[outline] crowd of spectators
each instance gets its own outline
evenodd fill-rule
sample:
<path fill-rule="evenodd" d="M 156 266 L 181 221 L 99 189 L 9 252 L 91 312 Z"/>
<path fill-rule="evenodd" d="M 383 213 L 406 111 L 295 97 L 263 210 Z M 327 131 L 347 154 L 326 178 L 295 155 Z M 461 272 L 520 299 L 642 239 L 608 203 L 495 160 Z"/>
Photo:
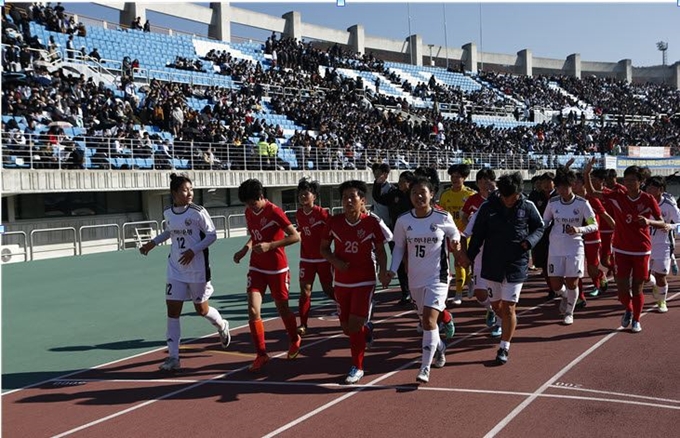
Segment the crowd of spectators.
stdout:
<path fill-rule="evenodd" d="M 174 159 L 190 160 L 195 167 L 244 168 L 246 160 L 262 159 L 265 142 L 267 168 L 285 168 L 287 164 L 269 153 L 281 143 L 294 149 L 299 164 L 305 167 L 344 169 L 369 166 L 373 162 L 391 158 L 407 164 L 415 153 L 428 152 L 434 159 L 430 164 L 447 167 L 447 157 L 470 153 L 505 156 L 497 166 L 535 165 L 524 161 L 527 153 L 552 154 L 621 153 L 628 144 L 670 146 L 679 153 L 680 119 L 660 116 L 652 123 L 606 124 L 569 114 L 554 121 L 508 129 L 476 125 L 464 108 L 473 106 L 504 107 L 514 99 L 528 105 L 558 109 L 576 102 L 547 85 L 553 80 L 570 93 L 605 111 L 639 114 L 678 113 L 679 92 L 664 87 L 633 85 L 607 79 L 531 78 L 484 73 L 480 77 L 500 91 L 487 87 L 470 94 L 438 82 L 434 77 L 413 85 L 388 70 L 373 55 L 356 56 L 335 45 L 324 49 L 289 38 L 278 39 L 274 34 L 265 44 L 264 51 L 272 56 L 272 68 L 266 68 L 257 62 L 234 58 L 226 51 L 211 51 L 204 57 L 243 85 L 237 90 L 155 81 L 138 89 L 132 76 L 134 61 L 129 62 L 130 73 L 121 75 L 120 93 L 84 77 L 34 64 L 27 48 L 10 45 L 3 47 L 3 65 L 7 71 L 23 71 L 27 77 L 11 80 L 3 78 L 2 113 L 25 117 L 26 127 L 19 127 L 14 120 L 3 126 L 3 139 L 16 150 L 26 149 L 25 137 L 36 134 L 41 165 L 53 167 L 55 162 L 71 166 L 82 166 L 81 152 L 74 152 L 76 140 L 94 149 L 93 164 L 120 157 L 157 158 L 158 168 L 171 167 Z M 461 113 L 444 118 L 435 108 L 415 109 L 403 98 L 366 91 L 361 77 L 352 78 L 338 72 L 338 68 L 383 72 L 386 78 L 412 95 L 435 102 L 460 103 Z M 283 129 L 260 118 L 264 95 L 269 96 L 271 108 L 304 128 L 285 140 Z M 56 129 L 64 125 L 82 128 L 82 139 L 70 138 Z M 324 92 L 316 93 L 270 93 L 267 86 Z M 173 139 L 140 130 L 139 125 L 150 125 L 171 134 Z M 207 104 L 200 111 L 187 105 L 190 97 L 206 99 Z M 51 16 L 65 16 L 60 5 L 52 10 Z M 195 65 L 195 61 L 180 59 L 179 65 Z M 19 30 L 29 27 L 12 17 Z"/>

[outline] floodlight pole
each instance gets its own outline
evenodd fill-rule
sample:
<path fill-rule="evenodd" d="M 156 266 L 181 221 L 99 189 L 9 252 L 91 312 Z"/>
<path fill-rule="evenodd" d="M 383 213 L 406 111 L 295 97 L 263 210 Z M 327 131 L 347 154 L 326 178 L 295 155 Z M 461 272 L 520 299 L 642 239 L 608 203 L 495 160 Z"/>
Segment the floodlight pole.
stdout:
<path fill-rule="evenodd" d="M 443 8 L 444 30 L 445 51 L 446 63 L 446 67 L 448 71 L 449 66 L 448 49 L 448 40 L 447 38 L 448 34 L 447 30 L 446 11 L 446 5 L 447 4 L 443 3 Z"/>

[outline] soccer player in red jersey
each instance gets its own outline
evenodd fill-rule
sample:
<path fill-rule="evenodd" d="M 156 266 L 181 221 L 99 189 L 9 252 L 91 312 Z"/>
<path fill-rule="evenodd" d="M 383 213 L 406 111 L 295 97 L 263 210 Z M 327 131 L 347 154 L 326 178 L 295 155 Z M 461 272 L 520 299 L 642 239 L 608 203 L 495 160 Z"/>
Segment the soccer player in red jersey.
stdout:
<path fill-rule="evenodd" d="M 627 327 L 632 324 L 631 330 L 639 333 L 642 329 L 639 321 L 644 303 L 643 286 L 649 275 L 649 260 L 651 252 L 651 243 L 650 226 L 656 228 L 664 228 L 665 224 L 658 204 L 654 198 L 640 189 L 644 176 L 643 170 L 637 166 L 630 166 L 624 170 L 623 188 L 618 187 L 606 193 L 594 190 L 590 177 L 595 158 L 588 162 L 583 172 L 587 192 L 596 197 L 607 199 L 613 206 L 614 217 L 616 224 L 613 243 L 616 268 L 616 279 L 619 300 L 624 306 L 625 312 L 621 320 L 622 327 Z"/>
<path fill-rule="evenodd" d="M 301 338 L 298 334 L 295 314 L 290 310 L 288 302 L 289 292 L 289 267 L 284 247 L 300 241 L 300 236 L 283 211 L 265 198 L 262 184 L 256 179 L 248 179 L 239 186 L 238 199 L 246 205 L 245 216 L 250 238 L 244 247 L 234 254 L 233 260 L 237 264 L 252 249 L 247 280 L 247 289 L 249 312 L 249 324 L 252 338 L 258 356 L 248 369 L 252 372 L 260 371 L 269 359 L 265 345 L 265 331 L 261 316 L 262 297 L 268 286 L 278 311 L 282 319 L 290 340 L 290 345 L 287 357 L 292 360 L 299 354 Z"/>
<path fill-rule="evenodd" d="M 331 265 L 320 253 L 320 244 L 323 230 L 330 216 L 327 210 L 315 204 L 319 188 L 318 182 L 304 178 L 299 181 L 297 189 L 299 202 L 301 206 L 296 212 L 297 229 L 301 237 L 301 244 L 299 268 L 300 291 L 299 306 L 300 325 L 297 332 L 303 337 L 307 332 L 308 319 L 311 305 L 311 296 L 313 284 L 316 276 L 318 275 L 321 286 L 327 297 L 335 301 Z"/>
<path fill-rule="evenodd" d="M 321 243 L 321 255 L 334 266 L 335 296 L 340 308 L 340 323 L 343 331 L 350 339 L 352 366 L 345 380 L 346 385 L 357 383 L 364 376 L 363 363 L 366 346 L 366 340 L 370 335 L 370 329 L 365 325 L 375 287 L 376 279 L 375 266 L 371 255 L 374 250 L 378 264 L 381 284 L 388 280 L 386 270 L 387 258 L 385 248 L 386 237 L 377 217 L 365 212 L 367 186 L 363 181 L 352 180 L 341 183 L 339 189 L 342 199 L 343 213 L 337 214 L 331 217 L 323 232 Z"/>
<path fill-rule="evenodd" d="M 593 297 L 597 297 L 602 286 L 602 279 L 606 280 L 605 274 L 599 269 L 602 239 L 600 229 L 594 232 L 583 236 L 587 269 L 588 274 L 591 279 L 595 289 L 589 295 Z M 605 226 L 613 232 L 615 225 L 615 221 L 606 211 L 601 201 L 597 198 L 591 195 L 587 195 L 585 190 L 583 173 L 576 173 L 576 181 L 572 190 L 576 195 L 584 197 L 590 204 L 596 216 L 598 227 L 604 227 Z M 583 279 L 579 279 L 579 300 L 576 307 L 585 307 L 586 301 L 582 280 Z"/>
<path fill-rule="evenodd" d="M 596 295 L 592 291 L 591 296 L 596 296 L 603 292 L 607 289 L 608 281 L 608 277 L 610 273 L 615 273 L 615 268 L 613 260 L 612 244 L 614 233 L 614 227 L 609 225 L 606 221 L 601 224 L 600 235 L 601 240 L 600 251 L 600 260 L 602 264 L 607 270 L 604 277 L 601 282 L 601 288 Z M 594 169 L 591 176 L 592 183 L 595 190 L 607 193 L 615 189 L 620 190 L 624 187 L 616 181 L 616 171 L 604 169 Z M 614 216 L 613 207 L 608 200 L 603 199 L 602 203 L 608 214 L 612 217 Z"/>

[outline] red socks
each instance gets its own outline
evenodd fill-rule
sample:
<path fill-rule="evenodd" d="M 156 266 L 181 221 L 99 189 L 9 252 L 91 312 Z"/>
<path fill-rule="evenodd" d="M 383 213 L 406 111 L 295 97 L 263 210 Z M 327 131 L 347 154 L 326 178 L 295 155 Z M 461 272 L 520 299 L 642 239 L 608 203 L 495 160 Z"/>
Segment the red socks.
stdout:
<path fill-rule="evenodd" d="M 306 295 L 305 293 L 301 293 L 299 299 L 299 310 L 300 324 L 307 327 L 308 318 L 310 310 L 311 304 L 311 297 Z"/>
<path fill-rule="evenodd" d="M 444 309 L 441 314 L 441 320 L 444 324 L 448 324 L 452 319 L 452 316 L 448 310 Z"/>
<path fill-rule="evenodd" d="M 249 325 L 252 339 L 257 353 L 259 355 L 266 355 L 265 338 L 265 333 L 263 321 L 260 319 L 253 321 L 249 321 Z"/>
<path fill-rule="evenodd" d="M 296 317 L 295 317 L 294 313 L 290 312 L 287 317 L 281 317 L 291 342 L 295 342 L 298 338 L 297 329 Z"/>
<path fill-rule="evenodd" d="M 644 293 L 639 293 L 641 294 L 633 295 L 632 300 L 633 316 L 633 320 L 639 322 L 641 314 L 644 304 Z"/>
<path fill-rule="evenodd" d="M 628 291 L 619 291 L 618 294 L 619 301 L 623 304 L 624 308 L 628 311 L 633 311 L 633 308 L 631 302 L 630 292 Z"/>
<path fill-rule="evenodd" d="M 359 369 L 363 369 L 363 362 L 366 346 L 366 328 L 364 325 L 361 330 L 355 333 L 350 333 L 349 337 L 350 339 L 350 343 L 352 359 L 352 362 L 355 367 Z"/>

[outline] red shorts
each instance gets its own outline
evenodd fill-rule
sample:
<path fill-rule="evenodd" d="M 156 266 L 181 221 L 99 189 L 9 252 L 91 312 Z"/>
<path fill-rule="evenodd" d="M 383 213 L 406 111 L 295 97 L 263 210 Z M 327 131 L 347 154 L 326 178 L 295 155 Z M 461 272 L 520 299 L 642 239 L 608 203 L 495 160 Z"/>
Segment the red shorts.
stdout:
<path fill-rule="evenodd" d="M 600 236 L 601 240 L 600 249 L 600 259 L 603 260 L 607 259 L 608 256 L 611 261 L 612 249 L 612 245 L 613 233 L 601 233 Z"/>
<path fill-rule="evenodd" d="M 600 243 L 585 243 L 584 245 L 586 264 L 589 266 L 599 266 L 600 262 Z"/>
<path fill-rule="evenodd" d="M 367 286 L 347 287 L 338 286 L 336 285 L 334 289 L 335 297 L 340 309 L 339 321 L 344 322 L 348 322 L 350 314 L 364 318 L 368 317 L 370 305 L 375 288 L 374 285 Z"/>
<path fill-rule="evenodd" d="M 276 274 L 267 274 L 256 271 L 250 270 L 247 276 L 247 293 L 259 293 L 264 294 L 268 286 L 272 297 L 276 301 L 287 301 L 289 297 L 290 272 L 288 271 Z"/>
<path fill-rule="evenodd" d="M 632 255 L 620 253 L 616 253 L 615 257 L 616 269 L 616 277 L 629 277 L 632 275 L 632 280 L 645 281 L 649 278 L 649 263 L 650 255 Z"/>
<path fill-rule="evenodd" d="M 333 276 L 330 262 L 322 262 L 318 263 L 310 262 L 300 261 L 299 266 L 299 278 L 301 284 L 313 284 L 317 274 L 322 285 L 326 284 L 331 285 L 333 284 Z"/>

